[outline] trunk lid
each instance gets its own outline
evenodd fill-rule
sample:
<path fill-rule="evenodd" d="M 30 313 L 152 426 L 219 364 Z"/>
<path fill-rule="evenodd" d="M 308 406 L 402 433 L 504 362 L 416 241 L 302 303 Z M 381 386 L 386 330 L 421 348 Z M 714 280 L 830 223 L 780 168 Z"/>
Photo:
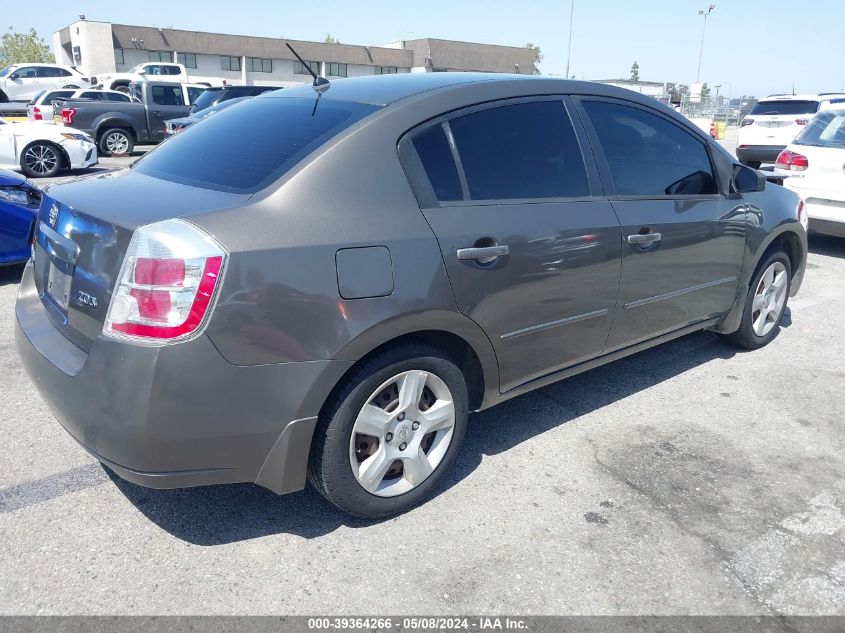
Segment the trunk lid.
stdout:
<path fill-rule="evenodd" d="M 70 340 L 87 352 L 101 331 L 117 277 L 133 232 L 137 227 L 170 218 L 185 218 L 242 204 L 251 196 L 218 192 L 165 181 L 135 173 L 129 169 L 94 177 L 88 177 L 47 188 L 39 208 L 33 251 L 34 273 L 37 290 L 53 324 Z"/>

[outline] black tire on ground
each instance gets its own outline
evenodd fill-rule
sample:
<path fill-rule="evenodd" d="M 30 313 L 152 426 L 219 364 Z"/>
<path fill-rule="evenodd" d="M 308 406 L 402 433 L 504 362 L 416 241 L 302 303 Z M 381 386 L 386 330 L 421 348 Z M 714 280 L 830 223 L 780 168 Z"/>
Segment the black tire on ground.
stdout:
<path fill-rule="evenodd" d="M 791 286 L 792 271 L 790 261 L 787 255 L 781 251 L 775 251 L 765 258 L 758 267 L 750 284 L 741 322 L 739 329 L 735 332 L 723 335 L 724 339 L 732 344 L 745 349 L 754 350 L 766 345 L 777 336 L 781 319 L 786 310 Z M 786 296 L 776 324 L 769 332 L 762 336 L 758 336 L 753 330 L 754 297 L 766 270 L 776 262 L 780 262 L 785 268 L 787 277 Z"/>
<path fill-rule="evenodd" d="M 131 133 L 127 130 L 123 128 L 111 128 L 104 131 L 99 137 L 98 148 L 101 154 L 113 156 L 125 156 L 131 153 L 134 148 L 134 140 Z"/>
<path fill-rule="evenodd" d="M 753 169 L 759 169 L 761 165 L 761 161 L 749 161 L 741 160 L 740 163 Z"/>
<path fill-rule="evenodd" d="M 44 141 L 35 141 L 24 148 L 20 155 L 20 163 L 22 171 L 30 178 L 53 177 L 63 168 L 63 156 L 61 151 L 55 144 Z"/>
<path fill-rule="evenodd" d="M 338 508 L 361 518 L 374 519 L 387 517 L 404 512 L 418 505 L 427 499 L 453 465 L 460 450 L 466 428 L 468 413 L 467 385 L 461 371 L 442 350 L 428 344 L 409 342 L 386 348 L 353 370 L 324 405 L 313 437 L 309 462 L 308 479 L 318 492 Z M 437 376 L 445 383 L 451 393 L 455 409 L 455 420 L 452 440 L 442 459 L 429 476 L 409 491 L 393 497 L 378 496 L 366 491 L 358 481 L 350 463 L 350 443 L 357 414 L 379 386 L 394 376 L 414 369 L 424 370 Z"/>
<path fill-rule="evenodd" d="M 0 90 L 0 103 L 6 103 L 10 102 L 8 97 L 4 91 Z"/>

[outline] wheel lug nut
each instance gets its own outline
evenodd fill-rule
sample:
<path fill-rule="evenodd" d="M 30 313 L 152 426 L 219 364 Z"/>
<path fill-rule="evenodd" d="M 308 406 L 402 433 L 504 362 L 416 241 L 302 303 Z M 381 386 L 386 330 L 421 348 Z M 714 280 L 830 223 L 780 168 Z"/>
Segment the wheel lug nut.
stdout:
<path fill-rule="evenodd" d="M 398 419 L 399 421 L 403 421 L 405 418 L 405 413 L 401 413 L 398 415 Z"/>
<path fill-rule="evenodd" d="M 404 451 L 407 447 L 407 444 L 403 442 L 399 447 L 400 451 Z"/>
<path fill-rule="evenodd" d="M 393 434 L 389 432 L 386 435 L 386 441 L 388 442 L 392 441 L 393 437 Z"/>
<path fill-rule="evenodd" d="M 419 422 L 414 422 L 412 425 L 412 429 L 415 430 L 417 430 L 418 429 L 420 425 Z"/>

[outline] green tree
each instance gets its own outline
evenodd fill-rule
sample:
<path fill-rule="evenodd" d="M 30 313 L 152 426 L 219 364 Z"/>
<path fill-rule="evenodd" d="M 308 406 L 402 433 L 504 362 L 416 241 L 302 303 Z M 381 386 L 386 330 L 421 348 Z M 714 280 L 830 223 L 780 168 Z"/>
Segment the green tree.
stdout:
<path fill-rule="evenodd" d="M 526 44 L 526 48 L 527 48 L 533 52 L 533 74 L 536 75 L 542 74 L 540 70 L 539 65 L 542 61 L 544 56 L 539 46 L 535 46 L 534 44 L 530 42 Z"/>
<path fill-rule="evenodd" d="M 324 43 L 337 44 L 341 44 L 340 40 L 332 36 L 331 34 L 327 33 L 323 41 Z"/>
<path fill-rule="evenodd" d="M 634 61 L 630 71 L 630 77 L 631 81 L 638 82 L 639 80 L 639 66 L 637 61 Z"/>
<path fill-rule="evenodd" d="M 0 68 L 17 63 L 55 63 L 55 57 L 46 42 L 39 37 L 34 28 L 27 33 L 21 33 L 15 32 L 13 27 L 9 27 L 9 30 L 0 37 Z"/>
<path fill-rule="evenodd" d="M 707 83 L 704 83 L 701 88 L 701 98 L 704 99 L 709 97 L 710 96 L 711 90 L 708 85 Z"/>

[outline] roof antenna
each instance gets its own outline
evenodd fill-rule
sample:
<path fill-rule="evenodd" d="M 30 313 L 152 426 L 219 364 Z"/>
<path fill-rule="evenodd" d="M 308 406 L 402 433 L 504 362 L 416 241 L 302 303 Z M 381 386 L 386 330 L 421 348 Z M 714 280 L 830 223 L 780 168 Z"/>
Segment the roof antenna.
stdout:
<path fill-rule="evenodd" d="M 288 42 L 286 42 L 286 46 L 294 55 L 313 78 L 312 88 L 317 94 L 316 100 L 312 112 L 312 116 L 315 114 L 317 106 L 322 95 L 326 91 L 331 87 L 329 80 L 324 77 L 318 76 L 304 60 L 300 56 Z"/>

